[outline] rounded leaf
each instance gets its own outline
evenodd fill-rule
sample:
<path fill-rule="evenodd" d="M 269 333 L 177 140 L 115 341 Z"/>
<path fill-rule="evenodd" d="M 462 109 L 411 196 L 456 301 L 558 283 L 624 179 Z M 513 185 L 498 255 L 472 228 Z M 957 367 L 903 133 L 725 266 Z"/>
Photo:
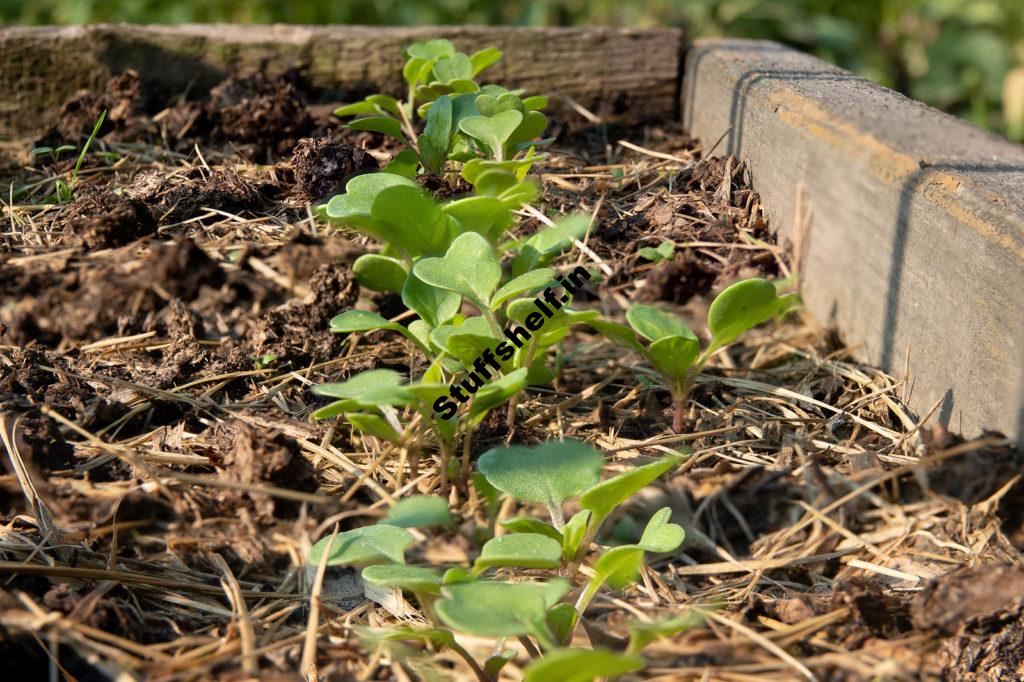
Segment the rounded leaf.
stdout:
<path fill-rule="evenodd" d="M 542 627 L 547 610 L 559 600 L 570 588 L 569 582 L 561 578 L 546 583 L 532 582 L 517 582 L 479 581 L 448 584 L 442 590 L 444 597 L 435 603 L 435 609 L 442 622 L 456 630 L 487 637 L 508 637 L 534 633 Z"/>
<path fill-rule="evenodd" d="M 360 285 L 368 289 L 379 292 L 401 292 L 405 283 L 408 273 L 399 260 L 378 254 L 363 254 L 353 264 L 353 272 Z"/>
<path fill-rule="evenodd" d="M 599 678 L 612 678 L 627 673 L 643 669 L 647 662 L 638 655 L 622 654 L 600 649 L 578 649 L 574 648 L 549 651 L 541 658 L 530 663 L 524 670 L 523 682 L 590 682 Z"/>
<path fill-rule="evenodd" d="M 508 567 L 550 569 L 558 568 L 561 563 L 561 543 L 545 535 L 533 533 L 515 533 L 492 539 L 485 544 L 474 566 L 477 573 L 492 567 Z"/>
<path fill-rule="evenodd" d="M 626 317 L 629 324 L 637 333 L 651 342 L 665 337 L 676 336 L 697 340 L 695 335 L 677 316 L 650 305 L 634 305 L 626 312 Z"/>
<path fill-rule="evenodd" d="M 534 447 L 516 446 L 494 448 L 484 453 L 478 460 L 478 469 L 494 487 L 521 501 L 541 502 L 551 505 L 556 505 L 590 487 L 598 481 L 603 464 L 602 453 L 580 441 L 566 440 L 548 442 Z"/>
<path fill-rule="evenodd" d="M 685 533 L 682 527 L 669 521 L 672 511 L 670 507 L 664 507 L 654 514 L 649 521 L 638 544 L 647 552 L 658 553 L 672 552 L 681 545 L 685 537 Z"/>
<path fill-rule="evenodd" d="M 454 239 L 444 257 L 422 259 L 414 266 L 414 272 L 418 278 L 429 284 L 456 292 L 467 298 L 482 310 L 488 309 L 491 296 L 499 284 L 501 277 L 501 267 L 493 248 L 483 236 L 473 232 L 467 232 Z"/>
<path fill-rule="evenodd" d="M 435 569 L 430 567 L 412 566 L 401 564 L 379 564 L 364 568 L 361 573 L 363 580 L 382 587 L 400 589 L 415 593 L 439 593 L 441 584 L 441 574 Z"/>
<path fill-rule="evenodd" d="M 327 566 L 344 565 L 363 565 L 388 562 L 404 564 L 404 551 L 414 540 L 414 536 L 406 530 L 394 526 L 384 525 L 371 525 L 347 531 L 335 536 L 327 560 Z M 322 555 L 330 541 L 329 534 L 315 544 L 309 553 L 308 564 L 318 566 Z"/>
<path fill-rule="evenodd" d="M 440 496 L 415 495 L 398 500 L 390 509 L 387 516 L 379 523 L 406 528 L 414 528 L 450 525 L 454 520 L 446 499 Z"/>
<path fill-rule="evenodd" d="M 696 361 L 700 353 L 700 346 L 698 342 L 691 338 L 680 336 L 667 336 L 654 341 L 649 347 L 645 353 L 648 360 L 657 372 L 663 377 L 675 383 L 680 382 L 685 378 L 688 371 Z"/>
<path fill-rule="evenodd" d="M 779 297 L 774 284 L 761 278 L 754 278 L 735 283 L 718 295 L 710 306 L 708 317 L 708 324 L 713 336 L 712 342 L 717 347 L 730 343 L 745 331 L 784 311 L 794 299 L 794 295 Z"/>

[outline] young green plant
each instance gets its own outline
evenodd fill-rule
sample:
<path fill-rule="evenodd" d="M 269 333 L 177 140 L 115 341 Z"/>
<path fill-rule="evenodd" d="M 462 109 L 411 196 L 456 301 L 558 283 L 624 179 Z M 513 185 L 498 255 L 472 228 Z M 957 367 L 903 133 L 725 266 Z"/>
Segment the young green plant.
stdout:
<path fill-rule="evenodd" d="M 684 539 L 683 529 L 670 521 L 668 507 L 655 512 L 637 543 L 606 549 L 593 562 L 587 579 L 577 583 L 579 565 L 585 558 L 602 524 L 620 504 L 680 462 L 680 456 L 669 456 L 601 481 L 603 455 L 580 441 L 554 441 L 533 447 L 494 448 L 480 457 L 479 468 L 490 496 L 504 493 L 523 503 L 539 502 L 547 507 L 552 524 L 527 516 L 502 521 L 506 534 L 486 541 L 470 567 L 406 566 L 405 553 L 414 536 L 392 524 L 419 527 L 451 527 L 442 497 L 419 497 L 396 503 L 381 524 L 360 528 L 320 540 L 310 553 L 309 565 L 316 565 L 329 544 L 328 565 L 358 566 L 370 597 L 379 598 L 380 590 L 411 593 L 432 625 L 422 629 L 407 627 L 372 631 L 373 640 L 422 640 L 437 649 L 451 649 L 464 659 L 481 682 L 493 682 L 514 654 L 502 648 L 483 663 L 476 662 L 456 641 L 455 632 L 497 638 L 518 637 L 538 658 L 526 668 L 525 679 L 543 682 L 558 680 L 587 680 L 641 669 L 646 664 L 640 653 L 649 642 L 702 624 L 699 611 L 690 610 L 681 618 L 659 622 L 642 621 L 632 624 L 627 652 L 568 648 L 573 632 L 600 588 L 620 590 L 638 581 L 647 553 L 667 554 L 676 551 Z M 578 497 L 581 511 L 564 523 L 562 507 L 566 500 Z M 531 579 L 496 579 L 490 572 L 531 572 Z M 565 599 L 575 592 L 575 605 Z"/>
<path fill-rule="evenodd" d="M 732 342 L 744 332 L 769 319 L 787 312 L 799 301 L 797 293 L 779 296 L 775 285 L 767 280 L 756 278 L 735 283 L 719 294 L 711 304 L 708 315 L 708 326 L 712 337 L 703 351 L 697 336 L 677 316 L 649 305 L 634 305 L 626 312 L 627 326 L 605 320 L 598 320 L 589 323 L 616 344 L 641 353 L 667 385 L 672 395 L 674 410 L 672 428 L 676 434 L 682 431 L 687 400 L 698 376 L 709 359 L 717 350 Z"/>

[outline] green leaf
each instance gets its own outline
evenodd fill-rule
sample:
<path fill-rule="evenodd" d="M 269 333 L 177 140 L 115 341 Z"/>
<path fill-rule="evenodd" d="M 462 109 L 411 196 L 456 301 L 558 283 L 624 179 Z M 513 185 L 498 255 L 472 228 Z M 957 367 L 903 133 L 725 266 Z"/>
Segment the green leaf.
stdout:
<path fill-rule="evenodd" d="M 539 111 L 528 111 L 524 113 L 523 120 L 510 136 L 508 142 L 511 144 L 521 144 L 535 139 L 541 136 L 547 128 L 548 122 L 547 117 Z"/>
<path fill-rule="evenodd" d="M 549 651 L 541 658 L 530 663 L 524 670 L 523 682 L 590 682 L 599 678 L 611 678 L 627 673 L 643 669 L 647 663 L 643 658 L 635 655 L 620 654 L 600 649 L 578 649 L 574 648 Z"/>
<path fill-rule="evenodd" d="M 465 134 L 483 143 L 497 160 L 502 160 L 504 156 L 504 148 L 505 144 L 523 121 L 524 116 L 521 112 L 514 110 L 497 112 L 494 116 L 473 116 L 462 119 L 459 124 L 460 130 Z"/>
<path fill-rule="evenodd" d="M 579 501 L 582 508 L 593 512 L 592 527 L 597 528 L 614 508 L 672 468 L 678 465 L 681 460 L 680 456 L 669 455 L 652 463 L 632 469 L 624 473 L 601 482 L 582 493 Z"/>
<path fill-rule="evenodd" d="M 683 616 L 667 620 L 648 622 L 634 621 L 629 624 L 630 639 L 628 651 L 634 653 L 639 651 L 652 642 L 662 638 L 669 637 L 704 625 L 705 617 L 700 611 L 690 608 Z"/>
<path fill-rule="evenodd" d="M 504 649 L 501 653 L 490 656 L 484 663 L 483 668 L 486 674 L 492 679 L 497 679 L 501 670 L 511 661 L 515 659 L 517 652 L 513 649 Z"/>
<path fill-rule="evenodd" d="M 470 425 L 474 426 L 480 423 L 490 410 L 501 405 L 526 387 L 528 379 L 528 368 L 521 368 L 489 383 L 478 390 L 470 404 L 469 413 Z"/>
<path fill-rule="evenodd" d="M 389 509 L 388 514 L 380 523 L 406 528 L 415 528 L 451 525 L 455 520 L 449 508 L 448 502 L 440 496 L 414 495 L 399 500 Z"/>
<path fill-rule="evenodd" d="M 375 369 L 359 373 L 343 382 L 322 384 L 314 387 L 313 392 L 319 395 L 341 398 L 359 398 L 365 395 L 394 389 L 400 386 L 402 379 L 402 375 L 396 371 L 388 369 Z"/>
<path fill-rule="evenodd" d="M 499 61 L 503 56 L 503 52 L 493 47 L 488 47 L 472 54 L 470 57 L 471 67 L 471 76 L 475 76 Z"/>
<path fill-rule="evenodd" d="M 499 567 L 510 567 L 544 569 L 558 568 L 561 564 L 561 546 L 559 542 L 545 535 L 530 533 L 515 533 L 492 539 L 485 544 L 479 557 L 474 564 L 474 573 L 479 574 L 488 568 Z"/>
<path fill-rule="evenodd" d="M 551 632 L 553 641 L 558 645 L 564 645 L 571 641 L 572 633 L 578 621 L 578 613 L 573 605 L 565 603 L 560 603 L 553 606 L 548 612 L 546 616 L 546 621 L 548 628 Z"/>
<path fill-rule="evenodd" d="M 361 573 L 363 580 L 382 587 L 400 589 L 413 593 L 440 594 L 441 574 L 435 569 L 430 567 L 410 566 L 402 564 L 379 564 L 365 567 Z"/>
<path fill-rule="evenodd" d="M 625 545 L 610 549 L 600 556 L 592 567 L 594 574 L 591 584 L 593 591 L 588 585 L 587 592 L 595 591 L 602 584 L 606 584 L 613 590 L 620 590 L 627 586 L 636 582 L 643 565 L 644 548 L 634 545 Z"/>
<path fill-rule="evenodd" d="M 459 232 L 474 232 L 485 236 L 489 241 L 494 242 L 502 231 L 510 227 L 513 221 L 511 211 L 505 202 L 495 197 L 487 196 L 470 196 L 449 202 L 442 207 L 442 211 L 456 220 L 459 224 Z"/>
<path fill-rule="evenodd" d="M 441 650 L 454 646 L 455 642 L 454 636 L 450 631 L 438 628 L 429 628 L 419 629 L 405 626 L 395 628 L 376 630 L 364 629 L 365 637 L 368 641 L 422 641 L 428 643 L 436 649 Z"/>
<path fill-rule="evenodd" d="M 571 247 L 575 240 L 583 237 L 589 228 L 591 216 L 583 214 L 574 214 L 556 221 L 554 225 L 539 230 L 522 245 L 512 264 L 513 274 L 517 275 L 548 263 L 563 251 Z"/>
<path fill-rule="evenodd" d="M 370 413 L 350 413 L 346 415 L 346 420 L 359 430 L 361 433 L 377 437 L 392 443 L 398 443 L 403 439 L 401 435 L 388 420 L 379 415 Z"/>
<path fill-rule="evenodd" d="M 501 526 L 512 533 L 528 533 L 544 535 L 561 543 L 563 539 L 563 534 L 549 524 L 530 517 L 514 517 L 516 518 L 506 519 L 500 522 Z"/>
<path fill-rule="evenodd" d="M 677 524 L 669 522 L 672 511 L 670 507 L 664 507 L 654 514 L 648 523 L 638 545 L 648 552 L 657 553 L 665 553 L 674 551 L 681 545 L 685 537 L 685 533 L 682 527 Z"/>
<path fill-rule="evenodd" d="M 414 268 L 416 276 L 428 283 L 460 294 L 475 304 L 481 311 L 488 310 L 491 297 L 501 278 L 501 268 L 494 250 L 484 237 L 475 233 L 470 232 L 460 235 L 454 240 L 443 258 L 426 258 L 419 261 Z"/>
<path fill-rule="evenodd" d="M 618 323 L 603 319 L 595 319 L 589 322 L 589 325 L 615 344 L 621 347 L 641 352 L 644 352 L 644 349 L 637 339 L 636 333 L 629 327 Z"/>
<path fill-rule="evenodd" d="M 407 47 L 404 52 L 407 56 L 427 60 L 434 58 L 447 57 L 455 54 L 456 50 L 453 44 L 447 39 L 434 39 L 411 44 Z"/>
<path fill-rule="evenodd" d="M 730 343 L 745 331 L 787 310 L 796 300 L 796 294 L 779 297 L 775 285 L 765 279 L 755 278 L 733 284 L 716 297 L 710 307 L 708 315 L 708 323 L 712 336 L 712 347 L 717 348 Z"/>
<path fill-rule="evenodd" d="M 419 339 L 404 326 L 396 322 L 389 321 L 376 313 L 354 309 L 340 314 L 331 319 L 329 325 L 330 331 L 334 333 L 347 333 L 382 330 L 397 331 L 419 345 Z"/>
<path fill-rule="evenodd" d="M 637 250 L 639 255 L 650 261 L 668 260 L 673 256 L 675 249 L 674 243 L 667 241 L 662 241 L 657 248 L 647 247 L 643 247 Z"/>
<path fill-rule="evenodd" d="M 474 74 L 472 64 L 469 55 L 461 53 L 456 53 L 449 56 L 439 58 L 435 63 L 433 69 L 434 76 L 440 81 L 446 83 L 459 80 L 471 80 Z"/>
<path fill-rule="evenodd" d="M 590 487 L 598 480 L 604 462 L 600 452 L 579 441 L 566 440 L 549 442 L 533 447 L 517 446 L 493 448 L 482 455 L 478 461 L 478 468 L 492 485 L 520 501 L 542 502 L 552 507 Z"/>
<path fill-rule="evenodd" d="M 392 173 L 369 173 L 353 177 L 346 185 L 346 193 L 331 198 L 327 204 L 325 212 L 327 217 L 360 229 L 372 230 L 371 211 L 374 202 L 379 194 L 387 188 L 402 185 L 412 187 L 418 187 L 411 180 Z M 369 231 L 374 236 L 386 240 L 387 236 L 376 231 Z"/>
<path fill-rule="evenodd" d="M 428 172 L 438 174 L 444 171 L 445 163 L 454 132 L 453 125 L 452 99 L 446 95 L 437 99 L 432 105 L 428 112 L 426 125 L 423 133 L 419 139 L 420 156 L 424 166 Z"/>
<path fill-rule="evenodd" d="M 328 566 L 345 565 L 363 565 L 387 562 L 405 564 L 404 551 L 414 540 L 414 536 L 406 530 L 394 526 L 382 525 L 371 525 L 340 533 L 335 537 L 327 561 Z M 312 566 L 317 566 L 330 540 L 330 536 L 326 536 L 316 543 L 310 552 L 308 562 Z"/>
<path fill-rule="evenodd" d="M 371 208 L 370 216 L 389 244 L 404 252 L 408 257 L 443 254 L 454 233 L 454 224 L 451 218 L 442 212 L 437 202 L 418 186 L 399 185 L 384 189 L 376 197 Z"/>
<path fill-rule="evenodd" d="M 458 293 L 426 283 L 417 277 L 414 270 L 406 279 L 404 287 L 401 291 L 403 303 L 410 309 L 417 313 L 429 326 L 435 329 L 453 318 L 458 312 L 462 303 L 462 298 Z"/>
<path fill-rule="evenodd" d="M 538 95 L 528 97 L 522 99 L 522 103 L 525 109 L 529 111 L 541 110 L 547 108 L 550 99 L 546 96 Z"/>
<path fill-rule="evenodd" d="M 372 116 L 353 120 L 347 126 L 353 130 L 376 132 L 390 136 L 407 145 L 409 144 L 402 131 L 400 122 L 396 119 L 390 116 Z"/>
<path fill-rule="evenodd" d="M 435 609 L 440 620 L 456 630 L 487 637 L 508 637 L 536 633 L 544 628 L 544 621 L 547 610 L 569 590 L 570 584 L 562 578 L 545 583 L 531 582 L 514 583 L 491 581 L 478 581 L 448 585 L 441 589 L 444 597 L 435 603 Z"/>
<path fill-rule="evenodd" d="M 639 334 L 650 341 L 656 341 L 664 337 L 675 336 L 687 338 L 696 341 L 698 337 L 676 316 L 649 305 L 632 305 L 625 315 L 630 326 Z"/>
<path fill-rule="evenodd" d="M 491 300 L 491 308 L 496 309 L 507 300 L 525 293 L 530 293 L 554 283 L 555 275 L 554 271 L 549 268 L 539 268 L 525 273 L 513 279 L 501 287 L 494 295 Z"/>
<path fill-rule="evenodd" d="M 353 264 L 353 272 L 360 285 L 371 290 L 381 292 L 401 292 L 408 274 L 400 260 L 377 254 L 363 254 Z"/>
<path fill-rule="evenodd" d="M 562 550 L 563 560 L 568 562 L 581 551 L 581 544 L 586 534 L 591 513 L 587 510 L 581 510 L 572 516 L 565 524 L 562 529 Z"/>
<path fill-rule="evenodd" d="M 696 340 L 681 336 L 667 336 L 654 341 L 647 350 L 645 355 L 656 371 L 662 376 L 667 378 L 677 385 L 684 380 L 688 371 L 696 361 L 700 353 L 700 345 Z"/>
<path fill-rule="evenodd" d="M 412 149 L 403 149 L 395 154 L 382 170 L 386 173 L 396 174 L 409 179 L 414 179 L 417 174 L 419 163 L 419 157 Z"/>

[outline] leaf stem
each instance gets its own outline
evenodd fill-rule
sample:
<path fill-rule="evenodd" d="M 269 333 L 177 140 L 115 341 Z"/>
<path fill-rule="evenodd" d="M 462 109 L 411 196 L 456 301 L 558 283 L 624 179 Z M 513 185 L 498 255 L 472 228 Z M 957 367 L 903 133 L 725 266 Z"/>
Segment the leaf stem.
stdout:
<path fill-rule="evenodd" d="M 484 671 L 466 649 L 453 639 L 449 647 L 464 659 L 473 671 L 479 682 L 493 682 L 493 678 Z"/>

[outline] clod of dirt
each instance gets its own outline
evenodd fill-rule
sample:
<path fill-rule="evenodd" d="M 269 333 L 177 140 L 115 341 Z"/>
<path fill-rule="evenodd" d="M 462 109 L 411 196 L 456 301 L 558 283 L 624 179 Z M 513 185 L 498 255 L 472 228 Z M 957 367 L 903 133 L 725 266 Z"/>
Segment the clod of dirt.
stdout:
<path fill-rule="evenodd" d="M 263 204 L 262 191 L 273 191 L 270 185 L 256 185 L 228 170 L 218 171 L 207 177 L 196 167 L 183 173 L 170 175 L 153 170 L 145 171 L 137 175 L 129 186 L 124 188 L 124 194 L 147 205 L 161 224 L 170 224 L 185 221 L 202 214 L 206 208 L 233 213 L 259 209 Z"/>
<path fill-rule="evenodd" d="M 343 190 L 345 182 L 353 175 L 360 172 L 377 170 L 379 165 L 375 158 L 361 148 L 346 144 L 333 142 L 327 137 L 321 138 L 306 138 L 299 141 L 292 154 L 292 163 L 295 180 L 295 192 L 310 202 L 324 199 Z"/>
<path fill-rule="evenodd" d="M 347 271 L 332 264 L 326 264 L 317 269 L 309 283 L 311 293 L 305 300 L 294 300 L 271 310 L 260 319 L 250 322 L 245 334 L 246 344 L 252 356 L 272 354 L 280 361 L 300 363 L 312 360 L 329 358 L 340 352 L 343 336 L 329 332 L 329 320 L 339 312 L 352 307 L 358 296 L 358 286 Z"/>
<path fill-rule="evenodd" d="M 650 302 L 659 301 L 666 301 L 682 305 L 695 296 L 705 296 L 710 292 L 719 271 L 706 262 L 694 256 L 687 250 L 676 254 L 672 259 L 653 268 L 647 273 L 645 285 L 638 292 L 638 300 Z"/>
<path fill-rule="evenodd" d="M 76 193 L 75 199 L 68 209 L 69 213 L 65 226 L 65 233 L 72 242 L 76 241 L 91 250 L 118 247 L 153 233 L 157 225 L 147 205 L 134 197 L 116 194 L 109 189 L 92 186 L 83 186 Z"/>
<path fill-rule="evenodd" d="M 1024 678 L 1024 568 L 1008 565 L 985 565 L 954 570 L 932 581 L 918 594 L 912 605 L 913 621 L 919 628 L 935 630 L 950 637 L 944 640 L 937 654 L 944 679 L 973 680 L 1004 680 Z"/>
<path fill-rule="evenodd" d="M 854 578 L 837 584 L 834 589 L 832 599 L 833 607 L 848 607 L 851 611 L 852 619 L 846 639 L 849 646 L 854 646 L 853 642 L 861 642 L 870 637 L 891 637 L 909 630 L 911 625 L 910 618 L 906 604 L 896 597 L 886 593 L 876 581 L 860 578 Z"/>
<path fill-rule="evenodd" d="M 80 90 L 65 101 L 59 112 L 55 132 L 61 140 L 73 143 L 77 143 L 90 134 L 103 110 L 107 112 L 104 122 L 98 133 L 99 138 L 105 136 L 112 132 L 125 133 L 130 128 L 140 101 L 141 86 L 138 74 L 134 71 L 129 70 L 110 79 L 102 93 L 95 93 L 88 90 Z"/>
<path fill-rule="evenodd" d="M 254 486 L 267 485 L 313 493 L 318 487 L 314 469 L 311 463 L 301 456 L 297 443 L 291 438 L 277 430 L 256 429 L 238 419 L 215 427 L 221 438 L 229 437 L 233 431 L 232 446 L 222 461 L 218 470 L 221 478 Z M 298 502 L 272 497 L 264 493 L 226 490 L 218 493 L 218 501 L 225 511 L 235 509 L 244 500 L 253 506 L 253 519 L 265 523 L 273 522 L 275 518 L 293 518 L 298 509 Z"/>

